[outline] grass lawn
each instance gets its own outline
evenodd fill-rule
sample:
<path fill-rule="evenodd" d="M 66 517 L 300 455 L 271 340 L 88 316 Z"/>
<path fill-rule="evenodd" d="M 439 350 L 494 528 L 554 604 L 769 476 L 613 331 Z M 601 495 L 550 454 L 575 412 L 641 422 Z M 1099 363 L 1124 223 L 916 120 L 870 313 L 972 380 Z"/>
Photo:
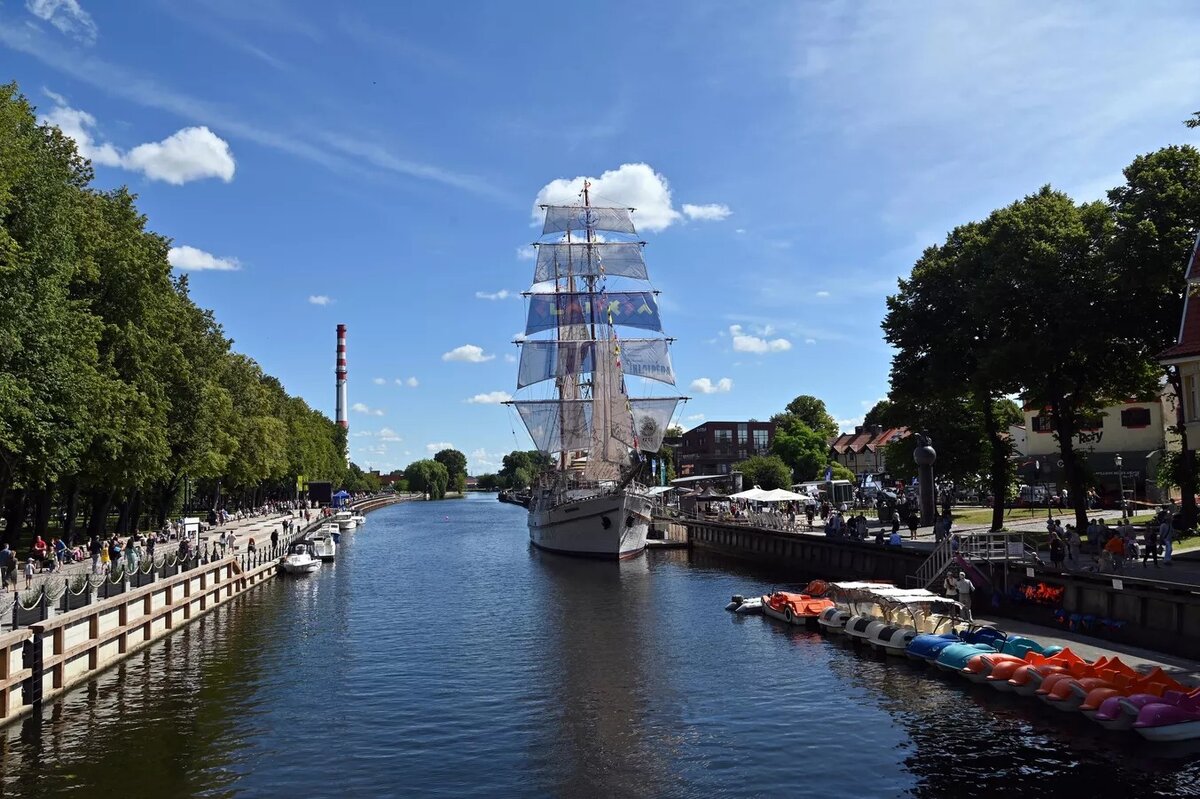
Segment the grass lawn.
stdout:
<path fill-rule="evenodd" d="M 987 508 L 952 509 L 952 517 L 956 525 L 980 525 L 989 524 L 992 520 L 992 508 Z M 1026 522 L 1046 519 L 1045 508 L 1036 509 L 1032 511 L 1028 508 L 1006 508 L 1005 513 L 1005 521 L 1015 521 Z M 1074 509 L 1052 509 L 1053 518 L 1062 519 L 1064 524 L 1073 522 L 1074 516 Z M 1141 514 L 1132 517 L 1132 523 L 1136 525 L 1153 519 L 1153 514 Z M 1110 524 L 1114 523 L 1109 519 Z"/>

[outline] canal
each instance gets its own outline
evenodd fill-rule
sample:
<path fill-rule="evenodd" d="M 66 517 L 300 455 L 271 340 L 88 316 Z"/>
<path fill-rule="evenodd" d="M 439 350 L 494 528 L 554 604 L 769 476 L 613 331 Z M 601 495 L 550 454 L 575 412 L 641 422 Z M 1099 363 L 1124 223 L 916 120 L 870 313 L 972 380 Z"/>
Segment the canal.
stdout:
<path fill-rule="evenodd" d="M 1085 720 L 891 659 L 859 653 L 840 641 L 722 610 L 730 594 L 790 584 L 783 575 L 682 551 L 660 552 L 620 564 L 569 560 L 529 549 L 522 510 L 487 495 L 456 501 L 405 504 L 376 511 L 340 550 L 338 562 L 308 579 L 279 579 L 136 656 L 2 733 L 2 796 L 241 797 L 717 797 L 968 796 L 984 791 L 1005 796 L 1179 796 L 1200 793 L 1198 747 L 1149 745 L 1132 734 L 1106 733 Z"/>

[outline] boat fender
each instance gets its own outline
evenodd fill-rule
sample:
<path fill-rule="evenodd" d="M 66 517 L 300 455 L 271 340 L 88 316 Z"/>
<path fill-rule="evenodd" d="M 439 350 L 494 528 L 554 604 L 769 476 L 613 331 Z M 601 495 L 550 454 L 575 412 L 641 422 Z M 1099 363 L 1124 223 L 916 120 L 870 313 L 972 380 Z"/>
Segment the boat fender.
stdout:
<path fill-rule="evenodd" d="M 785 607 L 784 614 L 785 618 L 788 623 L 794 623 L 794 614 L 793 610 L 790 605 Z"/>
<path fill-rule="evenodd" d="M 606 516 L 601 516 L 601 522 L 603 529 L 609 529 L 611 526 L 611 520 Z"/>

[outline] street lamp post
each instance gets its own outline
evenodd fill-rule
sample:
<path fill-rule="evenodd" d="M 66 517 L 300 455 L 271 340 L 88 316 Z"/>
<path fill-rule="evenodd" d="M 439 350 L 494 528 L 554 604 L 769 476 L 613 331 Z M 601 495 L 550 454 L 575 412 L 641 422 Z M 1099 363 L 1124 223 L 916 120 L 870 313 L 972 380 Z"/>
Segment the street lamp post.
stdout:
<path fill-rule="evenodd" d="M 1126 500 L 1125 499 L 1123 485 L 1123 471 L 1122 469 L 1123 459 L 1121 455 L 1117 454 L 1114 459 L 1118 472 L 1119 490 L 1122 515 L 1122 521 L 1126 520 L 1128 517 Z"/>

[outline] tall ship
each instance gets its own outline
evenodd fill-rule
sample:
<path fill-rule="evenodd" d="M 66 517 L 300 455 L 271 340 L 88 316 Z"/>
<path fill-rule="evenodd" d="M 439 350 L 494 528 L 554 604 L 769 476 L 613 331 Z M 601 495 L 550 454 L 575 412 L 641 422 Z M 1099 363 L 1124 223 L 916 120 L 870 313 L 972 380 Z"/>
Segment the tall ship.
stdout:
<path fill-rule="evenodd" d="M 681 396 L 630 396 L 626 378 L 637 378 L 643 387 L 675 386 L 675 377 L 654 291 L 650 286 L 643 251 L 645 242 L 638 241 L 631 208 L 592 206 L 589 183 L 584 183 L 579 206 L 540 205 L 545 215 L 531 290 L 524 292 L 528 309 L 517 379 L 518 398 L 512 401 L 538 450 L 551 455 L 553 466 L 535 479 L 530 498 L 528 524 L 531 543 L 541 549 L 565 554 L 613 559 L 633 557 L 644 551 L 654 502 L 647 484 L 651 477 L 645 454 L 657 454 Z M 640 332 L 625 339 L 617 333 L 627 327 Z M 550 397 L 520 398 L 549 388 Z"/>

